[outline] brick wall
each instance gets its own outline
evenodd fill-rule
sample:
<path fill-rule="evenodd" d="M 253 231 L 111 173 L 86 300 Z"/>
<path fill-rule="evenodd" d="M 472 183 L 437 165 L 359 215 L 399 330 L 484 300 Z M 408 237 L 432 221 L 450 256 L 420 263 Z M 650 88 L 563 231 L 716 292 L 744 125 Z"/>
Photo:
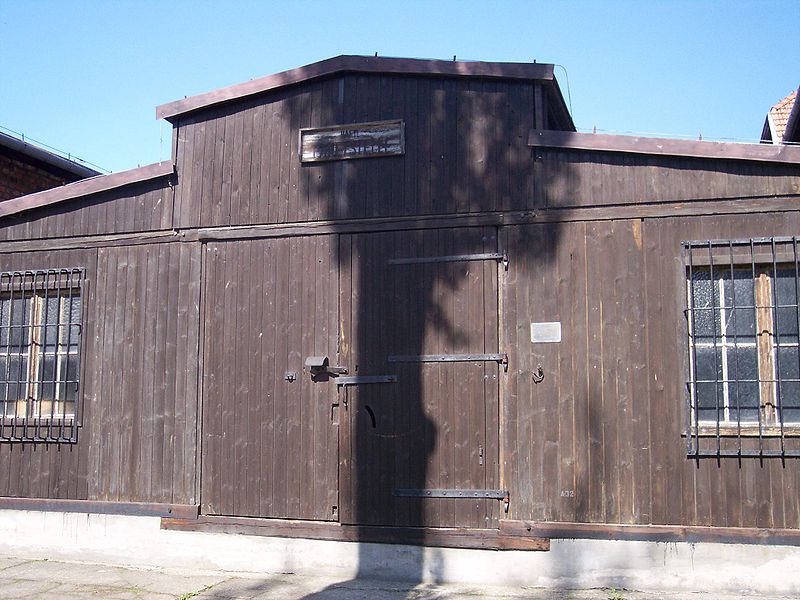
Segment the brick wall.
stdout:
<path fill-rule="evenodd" d="M 63 173 L 55 173 L 51 170 L 47 170 L 38 166 L 32 161 L 26 161 L 20 156 L 15 153 L 8 153 L 0 151 L 0 201 L 55 187 L 80 179 L 80 177 Z"/>

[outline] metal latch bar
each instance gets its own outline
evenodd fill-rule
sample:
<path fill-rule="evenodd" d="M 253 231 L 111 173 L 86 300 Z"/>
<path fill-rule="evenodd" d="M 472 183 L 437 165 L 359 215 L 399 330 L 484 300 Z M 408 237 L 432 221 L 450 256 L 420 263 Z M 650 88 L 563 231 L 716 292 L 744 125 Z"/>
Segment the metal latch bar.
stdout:
<path fill-rule="evenodd" d="M 397 382 L 397 375 L 363 375 L 359 376 L 343 376 L 337 377 L 336 381 L 337 385 L 342 386 L 370 384 L 392 383 Z"/>
<path fill-rule="evenodd" d="M 396 497 L 435 498 L 478 498 L 506 500 L 510 493 L 506 490 L 490 489 L 394 489 L 392 494 Z"/>
<path fill-rule="evenodd" d="M 505 371 L 508 367 L 508 356 L 505 352 L 495 354 L 447 354 L 425 355 L 392 355 L 387 357 L 387 361 L 391 363 L 421 363 L 444 362 L 461 362 L 488 361 L 497 362 L 503 365 Z"/>
<path fill-rule="evenodd" d="M 471 254 L 440 256 L 395 258 L 387 260 L 387 264 L 394 265 L 421 264 L 449 262 L 492 260 L 501 261 L 507 266 L 508 260 L 508 256 L 504 253 L 478 253 L 476 254 Z"/>

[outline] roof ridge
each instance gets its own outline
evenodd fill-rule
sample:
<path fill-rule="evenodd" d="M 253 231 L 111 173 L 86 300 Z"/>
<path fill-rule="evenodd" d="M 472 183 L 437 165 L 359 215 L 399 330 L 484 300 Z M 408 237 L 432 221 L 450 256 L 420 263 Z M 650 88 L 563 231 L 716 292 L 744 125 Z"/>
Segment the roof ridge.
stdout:
<path fill-rule="evenodd" d="M 534 79 L 552 81 L 554 65 L 545 63 L 458 61 L 350 55 L 341 55 L 303 66 L 161 105 L 156 108 L 156 117 L 169 120 L 181 115 L 299 83 L 346 72 L 401 74 L 426 76 L 477 77 L 507 79 Z"/>

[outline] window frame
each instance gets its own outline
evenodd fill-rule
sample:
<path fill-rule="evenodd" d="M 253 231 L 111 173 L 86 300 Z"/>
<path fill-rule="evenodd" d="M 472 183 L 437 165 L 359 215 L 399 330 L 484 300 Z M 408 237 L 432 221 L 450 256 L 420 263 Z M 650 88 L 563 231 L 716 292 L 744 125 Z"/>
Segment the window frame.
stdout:
<path fill-rule="evenodd" d="M 25 358 L 24 375 L 20 370 L 16 383 L 5 373 L 5 389 L 0 392 L 0 442 L 37 442 L 76 443 L 79 429 L 82 425 L 85 365 L 84 348 L 88 285 L 85 267 L 33 269 L 0 272 L 0 298 L 10 300 L 6 343 L 0 346 L 0 354 L 8 357 L 15 354 Z M 12 339 L 12 308 L 16 300 L 23 300 L 24 309 L 19 346 L 15 349 Z M 48 324 L 48 305 L 55 297 L 59 300 L 56 308 L 57 322 Z M 13 384 L 25 386 L 16 401 L 10 397 L 7 390 Z M 74 404 L 70 410 L 66 387 L 75 384 Z M 44 377 L 48 357 L 52 357 L 53 380 Z M 72 356 L 76 358 L 74 376 L 70 371 L 69 363 Z M 52 386 L 52 398 L 45 397 L 46 386 Z M 47 341 L 54 327 L 56 338 L 51 344 Z M 49 403 L 50 413 L 41 414 L 44 404 Z M 67 374 L 62 378 L 62 360 L 66 362 Z M 8 415 L 8 404 L 14 404 L 14 414 Z M 77 338 L 73 350 L 72 335 L 76 329 Z M 17 408 L 24 405 L 24 414 Z M 7 370 L 12 362 L 7 358 Z M 76 313 L 75 299 L 79 300 Z M 66 340 L 62 337 L 66 329 Z"/>
<path fill-rule="evenodd" d="M 788 443 L 800 438 L 800 413 L 788 420 L 782 411 L 798 413 L 798 402 L 795 398 L 791 406 L 784 408 L 781 396 L 788 383 L 800 387 L 800 363 L 797 368 L 797 375 L 783 376 L 780 367 L 781 348 L 796 348 L 800 361 L 800 260 L 797 237 L 771 237 L 730 240 L 682 241 L 682 277 L 684 288 L 684 351 L 686 375 L 685 434 L 688 454 L 692 456 L 800 456 L 800 445 Z M 716 415 L 716 419 L 700 419 L 701 408 L 697 400 L 698 384 L 709 384 L 711 380 L 697 378 L 697 348 L 714 347 L 714 361 L 716 409 L 710 408 Z M 728 351 L 735 349 L 734 356 L 738 356 L 738 348 L 754 346 L 756 380 L 730 376 L 725 359 Z M 732 344 L 726 338 L 726 313 L 753 309 L 753 342 L 743 344 L 736 337 L 750 337 L 734 331 Z M 737 405 L 735 409 L 730 405 L 730 386 L 736 386 L 735 398 L 740 398 L 739 387 L 743 382 L 757 385 L 756 419 L 744 420 L 741 412 L 753 407 Z M 693 297 L 695 281 L 693 277 L 697 271 L 705 271 L 711 284 L 712 306 L 698 308 Z M 698 310 L 712 310 L 712 342 L 698 342 L 692 333 L 697 330 L 696 315 Z M 752 281 L 753 305 L 740 304 L 735 301 L 736 273 L 748 272 L 747 280 Z M 780 309 L 793 309 L 796 332 L 790 334 L 794 339 L 783 341 L 778 327 Z M 790 272 L 794 282 L 794 303 L 779 302 L 777 287 L 782 273 Z M 729 305 L 724 296 L 726 276 L 734 295 Z M 738 411 L 735 420 L 729 413 L 734 410 Z"/>

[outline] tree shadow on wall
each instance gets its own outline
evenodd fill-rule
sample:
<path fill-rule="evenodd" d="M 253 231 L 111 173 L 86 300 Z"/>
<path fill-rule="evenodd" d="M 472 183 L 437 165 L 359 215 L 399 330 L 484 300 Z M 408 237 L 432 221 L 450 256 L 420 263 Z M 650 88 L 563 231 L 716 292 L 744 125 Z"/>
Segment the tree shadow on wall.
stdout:
<path fill-rule="evenodd" d="M 441 581 L 445 576 L 442 561 L 428 561 L 425 546 L 432 543 L 423 527 L 496 528 L 503 509 L 500 501 L 437 499 L 398 494 L 398 490 L 499 488 L 498 391 L 507 376 L 498 362 L 426 363 L 417 357 L 433 355 L 509 353 L 510 370 L 518 369 L 516 353 L 528 348 L 498 347 L 501 327 L 515 340 L 514 323 L 504 323 L 499 304 L 498 283 L 505 279 L 501 260 L 423 262 L 421 258 L 504 253 L 499 213 L 533 209 L 535 152 L 527 146 L 527 134 L 534 125 L 532 85 L 485 81 L 440 81 L 415 78 L 348 75 L 319 85 L 335 87 L 309 121 L 296 120 L 292 128 L 397 119 L 405 122 L 405 155 L 303 165 L 300 192 L 325 203 L 321 218 L 340 220 L 332 227 L 339 236 L 340 321 L 339 360 L 355 376 L 396 376 L 398 381 L 339 388 L 340 404 L 347 404 L 340 423 L 340 522 L 354 526 L 359 545 L 356 579 L 402 576 L 409 590 L 421 583 Z M 541 239 L 528 239 L 533 229 L 517 230 L 509 270 L 520 260 L 550 262 L 560 241 L 558 224 L 553 223 Z M 441 222 L 441 227 L 430 227 L 430 216 L 488 214 L 484 220 Z M 568 190 L 571 175 L 563 170 L 547 182 Z M 334 586 L 308 597 L 331 598 L 341 594 L 342 587 Z M 401 543 L 413 540 L 415 547 L 375 545 L 376 535 L 381 541 Z M 359 233 L 354 220 L 372 224 L 373 233 Z M 412 217 L 402 221 L 384 224 L 381 217 Z"/>

